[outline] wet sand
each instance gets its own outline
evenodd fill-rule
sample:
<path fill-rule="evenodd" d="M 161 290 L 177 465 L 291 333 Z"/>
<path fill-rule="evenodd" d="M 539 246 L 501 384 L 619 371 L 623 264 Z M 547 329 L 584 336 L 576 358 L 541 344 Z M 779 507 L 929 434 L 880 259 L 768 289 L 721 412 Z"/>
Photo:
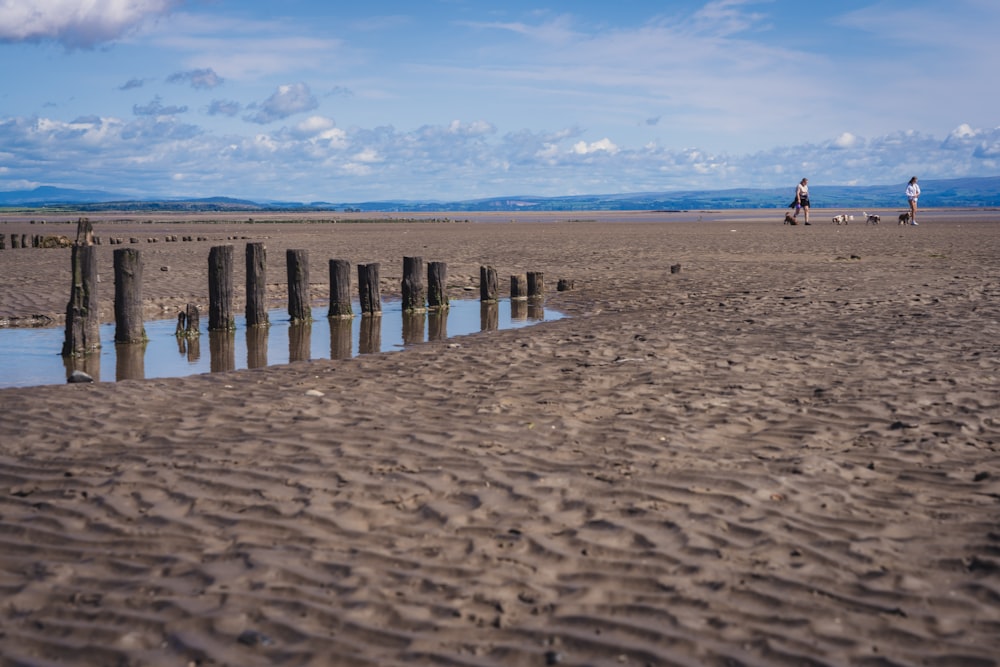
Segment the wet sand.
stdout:
<path fill-rule="evenodd" d="M 429 343 L 405 351 L 183 378 L 0 390 L 0 665 L 109 665 L 998 665 L 1000 639 L 1000 212 L 924 211 L 917 228 L 889 224 L 836 226 L 825 211 L 814 211 L 812 227 L 783 227 L 779 211 L 663 213 L 436 214 L 427 222 L 304 222 L 162 216 L 154 220 L 90 215 L 100 236 L 140 237 L 147 313 L 171 317 L 183 303 L 206 304 L 209 247 L 229 242 L 236 247 L 236 285 L 243 286 L 242 245 L 257 240 L 267 245 L 271 301 L 283 303 L 286 249 L 308 248 L 316 303 L 328 295 L 327 259 L 382 263 L 382 294 L 398 293 L 404 255 L 448 263 L 451 298 L 475 298 L 481 264 L 496 267 L 502 288 L 511 273 L 544 271 L 548 307 L 570 315 L 564 320 Z M 70 282 L 69 250 L 9 248 L 0 252 L 0 320 L 63 316 Z M 75 224 L 0 217 L 0 233 L 75 235 Z M 113 318 L 112 246 L 101 245 L 101 319 Z M 171 234 L 202 236 L 205 241 L 166 243 Z M 573 291 L 555 292 L 560 277 L 575 282 Z"/>

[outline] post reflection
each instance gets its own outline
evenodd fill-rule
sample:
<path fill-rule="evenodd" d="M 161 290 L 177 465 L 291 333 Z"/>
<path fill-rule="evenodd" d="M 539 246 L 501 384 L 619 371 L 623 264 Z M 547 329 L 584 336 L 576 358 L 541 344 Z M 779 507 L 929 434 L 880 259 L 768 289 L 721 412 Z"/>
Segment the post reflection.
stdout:
<path fill-rule="evenodd" d="M 439 341 L 447 339 L 447 328 L 448 308 L 429 312 L 428 321 L 428 341 Z"/>
<path fill-rule="evenodd" d="M 402 316 L 402 336 L 404 345 L 410 345 L 424 342 L 424 335 L 426 316 L 426 312 L 404 312 Z"/>
<path fill-rule="evenodd" d="M 379 352 L 381 348 L 381 323 L 382 319 L 381 314 L 374 314 L 366 313 L 362 315 L 360 326 L 359 345 L 359 354 L 371 354 Z"/>
<path fill-rule="evenodd" d="M 145 379 L 144 359 L 147 342 L 138 342 L 134 343 L 115 343 L 116 367 L 116 381 L 129 380 L 140 380 Z"/>
<path fill-rule="evenodd" d="M 236 366 L 235 359 L 235 331 L 231 330 L 213 330 L 208 332 L 210 348 L 210 372 L 221 372 L 234 370 Z"/>
<path fill-rule="evenodd" d="M 75 371 L 79 371 L 87 374 L 96 382 L 100 382 L 100 371 L 101 367 L 100 360 L 101 355 L 98 351 L 93 353 L 77 356 L 62 356 L 67 378 Z"/>
<path fill-rule="evenodd" d="M 480 314 L 481 326 L 481 331 L 493 331 L 498 329 L 499 323 L 499 310 L 497 302 L 481 302 Z"/>
<path fill-rule="evenodd" d="M 526 321 L 528 314 L 528 301 L 521 299 L 513 299 L 510 301 L 511 317 L 511 321 Z"/>
<path fill-rule="evenodd" d="M 536 321 L 543 321 L 545 316 L 544 313 L 544 306 L 542 300 L 529 300 L 527 306 L 527 315 L 529 320 Z"/>
<path fill-rule="evenodd" d="M 289 327 L 289 362 L 304 361 L 308 361 L 311 356 L 311 320 L 293 321 Z"/>
<path fill-rule="evenodd" d="M 328 318 L 330 329 L 330 353 L 331 359 L 337 360 L 346 359 L 350 359 L 352 355 L 352 319 L 340 317 L 341 318 Z"/>
<path fill-rule="evenodd" d="M 246 330 L 247 362 L 248 369 L 263 368 L 268 365 L 268 337 L 269 327 L 261 325 L 249 326 Z"/>

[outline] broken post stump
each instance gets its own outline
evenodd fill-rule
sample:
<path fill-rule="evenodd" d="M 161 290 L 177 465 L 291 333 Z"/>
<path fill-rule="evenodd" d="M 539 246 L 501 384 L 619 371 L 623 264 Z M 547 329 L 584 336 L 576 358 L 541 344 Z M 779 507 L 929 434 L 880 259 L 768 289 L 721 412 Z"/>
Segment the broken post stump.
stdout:
<path fill-rule="evenodd" d="M 346 260 L 332 259 L 329 262 L 330 297 L 328 317 L 333 318 L 348 319 L 353 318 L 353 310 L 350 289 L 350 262 Z"/>
<path fill-rule="evenodd" d="M 372 315 L 376 314 L 380 315 L 382 310 L 379 280 L 379 271 L 380 267 L 379 263 L 358 264 L 358 281 L 360 304 L 363 315 L 368 314 Z"/>
<path fill-rule="evenodd" d="M 209 255 L 209 331 L 228 331 L 235 330 L 235 319 L 233 311 L 234 286 L 233 281 L 233 245 L 211 247 Z"/>
<path fill-rule="evenodd" d="M 303 249 L 287 249 L 286 254 L 288 289 L 288 312 L 291 323 L 312 322 L 310 299 L 309 274 L 308 251 Z"/>
<path fill-rule="evenodd" d="M 427 295 L 428 309 L 432 311 L 437 311 L 449 309 L 449 302 L 447 292 L 447 266 L 445 262 L 428 262 L 428 291 Z"/>
<path fill-rule="evenodd" d="M 143 268 L 140 250 L 131 248 L 115 249 L 114 256 L 115 296 L 114 302 L 116 327 L 115 341 L 119 343 L 133 343 L 147 340 L 144 328 L 142 308 L 142 286 Z"/>
<path fill-rule="evenodd" d="M 266 249 L 263 243 L 247 243 L 245 252 L 246 278 L 246 323 L 248 327 L 257 326 L 268 326 L 269 320 L 266 298 Z"/>
<path fill-rule="evenodd" d="M 528 296 L 527 277 L 523 275 L 510 275 L 510 298 L 512 301 L 517 300 L 526 300 Z"/>
<path fill-rule="evenodd" d="M 527 273 L 528 297 L 530 299 L 536 299 L 544 297 L 544 281 L 542 272 L 535 271 Z"/>
<path fill-rule="evenodd" d="M 71 268 L 72 278 L 71 293 L 67 308 L 64 345 L 62 352 L 62 356 L 76 356 L 85 355 L 101 348 L 99 315 L 97 251 L 93 244 L 93 231 L 88 219 L 81 218 L 78 224 L 77 242 L 71 247 Z"/>
<path fill-rule="evenodd" d="M 424 262 L 422 257 L 403 257 L 403 275 L 401 283 L 402 309 L 404 313 L 422 312 L 426 310 L 426 293 L 424 285 Z"/>
<path fill-rule="evenodd" d="M 480 298 L 481 302 L 493 302 L 497 301 L 498 285 L 497 271 L 491 266 L 480 266 Z"/>

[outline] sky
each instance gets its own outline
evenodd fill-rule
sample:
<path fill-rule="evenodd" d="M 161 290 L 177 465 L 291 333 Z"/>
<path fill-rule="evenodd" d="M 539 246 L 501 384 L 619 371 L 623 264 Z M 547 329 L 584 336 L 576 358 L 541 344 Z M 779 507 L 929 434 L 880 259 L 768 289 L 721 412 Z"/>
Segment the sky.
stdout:
<path fill-rule="evenodd" d="M 554 196 L 789 186 L 806 177 L 815 186 L 905 183 L 913 174 L 926 179 L 1000 175 L 999 1 L 993 0 L 795 0 L 620 0 L 616 2 L 499 0 L 342 1 L 304 0 L 0 0 L 0 192 L 48 186 L 115 192 L 138 198 L 229 196 L 259 201 L 332 202 L 403 200 L 457 201 L 500 196 Z"/>

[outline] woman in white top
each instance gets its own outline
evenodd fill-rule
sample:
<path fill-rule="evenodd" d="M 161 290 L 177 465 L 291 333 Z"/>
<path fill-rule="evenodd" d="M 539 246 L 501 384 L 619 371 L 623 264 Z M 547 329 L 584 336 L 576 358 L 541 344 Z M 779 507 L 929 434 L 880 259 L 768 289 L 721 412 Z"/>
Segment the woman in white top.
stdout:
<path fill-rule="evenodd" d="M 917 177 L 915 176 L 910 179 L 906 189 L 905 193 L 908 200 L 910 212 L 910 225 L 917 225 L 916 214 L 918 203 L 918 198 L 920 194 L 920 188 L 917 182 Z"/>
<path fill-rule="evenodd" d="M 804 211 L 804 225 L 810 225 L 809 218 L 809 210 L 810 206 L 808 186 L 808 179 L 804 177 L 796 187 L 795 200 L 795 213 L 792 218 L 797 220 L 797 216 L 800 209 Z"/>

